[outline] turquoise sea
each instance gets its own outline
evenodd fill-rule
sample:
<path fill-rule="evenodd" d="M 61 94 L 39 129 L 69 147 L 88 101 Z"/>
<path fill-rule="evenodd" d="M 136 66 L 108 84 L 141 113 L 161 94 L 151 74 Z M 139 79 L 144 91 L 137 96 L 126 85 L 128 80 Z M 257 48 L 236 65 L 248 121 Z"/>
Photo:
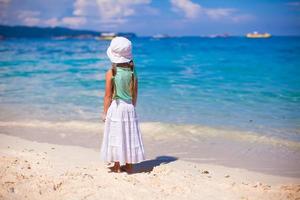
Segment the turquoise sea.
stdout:
<path fill-rule="evenodd" d="M 139 77 L 139 93 L 137 111 L 141 122 L 160 122 L 174 124 L 187 124 L 255 132 L 264 136 L 271 136 L 300 142 L 300 37 L 275 37 L 268 39 L 249 39 L 241 37 L 217 38 L 184 37 L 180 38 L 153 39 L 149 38 L 132 38 L 134 59 Z M 84 40 L 71 39 L 65 40 L 39 39 L 8 39 L 0 42 L 0 121 L 11 121 L 37 120 L 46 121 L 77 121 L 100 122 L 100 115 L 102 111 L 105 72 L 110 68 L 110 63 L 106 55 L 106 50 L 110 41 Z"/>

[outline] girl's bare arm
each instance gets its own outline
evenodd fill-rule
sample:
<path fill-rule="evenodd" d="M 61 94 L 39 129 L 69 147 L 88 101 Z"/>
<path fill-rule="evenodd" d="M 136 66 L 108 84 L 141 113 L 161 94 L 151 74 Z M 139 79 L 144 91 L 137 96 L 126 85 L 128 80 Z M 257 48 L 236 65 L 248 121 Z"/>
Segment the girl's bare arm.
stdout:
<path fill-rule="evenodd" d="M 135 85 L 134 89 L 135 91 L 134 90 L 135 95 L 133 97 L 132 102 L 134 106 L 136 106 L 138 93 L 138 82 L 137 78 L 134 79 L 135 81 L 134 87 Z"/>
<path fill-rule="evenodd" d="M 104 102 L 103 109 L 103 115 L 107 116 L 106 115 L 107 111 L 112 101 L 112 86 L 113 88 L 112 81 L 112 70 L 108 70 L 110 71 L 107 71 L 105 79 L 106 79 L 105 88 Z"/>

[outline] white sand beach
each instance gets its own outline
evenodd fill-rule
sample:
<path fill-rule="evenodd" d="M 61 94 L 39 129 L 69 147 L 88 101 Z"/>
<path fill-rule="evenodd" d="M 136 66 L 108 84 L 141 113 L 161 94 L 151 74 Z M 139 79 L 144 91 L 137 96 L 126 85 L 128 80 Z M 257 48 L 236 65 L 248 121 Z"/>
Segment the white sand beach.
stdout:
<path fill-rule="evenodd" d="M 154 150 L 155 144 L 149 145 L 150 137 L 147 130 L 147 126 L 143 125 L 144 137 L 146 142 L 147 160 L 135 166 L 134 174 L 120 173 L 109 173 L 108 166 L 100 160 L 99 149 L 63 144 L 52 144 L 41 140 L 42 137 L 44 140 L 55 141 L 48 135 L 43 134 L 40 128 L 40 139 L 35 139 L 31 125 L 32 135 L 27 132 L 23 123 L 24 132 L 16 127 L 12 132 L 27 137 L 27 139 L 14 136 L 7 130 L 12 130 L 12 124 L 2 124 L 0 138 L 0 199 L 8 200 L 13 199 L 87 199 L 200 199 L 256 199 L 300 199 L 300 178 L 296 176 L 286 176 L 270 174 L 249 170 L 242 167 L 235 167 L 209 163 L 204 161 L 200 162 L 192 162 L 186 161 L 168 152 L 167 148 L 159 154 L 158 149 Z M 91 136 L 86 133 L 86 142 Z M 48 125 L 47 130 L 52 130 Z M 158 141 L 155 145 L 160 145 Z"/>

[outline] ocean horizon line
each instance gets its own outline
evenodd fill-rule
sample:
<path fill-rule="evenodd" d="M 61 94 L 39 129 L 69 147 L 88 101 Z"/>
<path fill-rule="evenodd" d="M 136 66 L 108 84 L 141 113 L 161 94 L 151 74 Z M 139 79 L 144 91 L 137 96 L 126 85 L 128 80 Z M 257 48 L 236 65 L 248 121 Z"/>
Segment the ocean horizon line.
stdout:
<path fill-rule="evenodd" d="M 9 36 L 9 33 L 7 29 L 30 29 L 40 31 L 48 30 L 50 33 L 59 30 L 72 31 L 69 33 L 73 34 L 75 33 L 79 35 L 67 35 L 61 34 L 57 36 L 80 36 L 87 35 L 98 36 L 104 33 L 114 33 L 118 36 L 128 36 L 134 38 L 148 38 L 155 37 L 159 35 L 159 39 L 176 38 L 192 38 L 196 37 L 205 38 L 220 38 L 241 37 L 245 37 L 247 33 L 251 33 L 251 31 L 243 33 L 235 34 L 237 33 L 231 33 L 226 31 L 222 32 L 214 32 L 205 34 L 201 33 L 197 34 L 183 34 L 173 35 L 168 33 L 160 32 L 155 33 L 151 34 L 139 34 L 134 32 L 122 31 L 115 31 L 86 29 L 77 29 L 60 26 L 48 27 L 50 26 L 33 26 L 15 25 L 11 26 L 11 25 L 0 24 L 0 35 L 6 39 L 11 38 L 47 38 L 56 37 L 56 35 L 44 36 L 41 34 L 37 34 L 37 36 Z M 262 31 L 258 33 L 270 33 L 274 37 L 300 37 L 300 35 L 294 34 L 274 34 L 270 32 L 266 31 Z M 79 37 L 75 39 L 80 39 Z"/>

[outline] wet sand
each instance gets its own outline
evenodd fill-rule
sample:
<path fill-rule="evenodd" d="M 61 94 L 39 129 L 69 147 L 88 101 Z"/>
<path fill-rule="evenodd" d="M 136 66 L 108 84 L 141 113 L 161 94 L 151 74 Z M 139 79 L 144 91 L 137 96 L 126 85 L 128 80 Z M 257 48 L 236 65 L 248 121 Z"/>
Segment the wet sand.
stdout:
<path fill-rule="evenodd" d="M 268 137 L 249 132 L 239 132 L 235 130 L 228 130 L 188 125 L 178 125 L 158 123 L 141 123 L 142 134 L 144 142 L 146 157 L 151 158 L 164 155 L 170 155 L 176 157 L 180 160 L 189 161 L 199 163 L 206 163 L 246 169 L 253 171 L 276 175 L 294 177 L 300 178 L 300 143 L 296 142 L 272 137 Z M 103 123 L 84 122 L 80 121 L 60 122 L 38 121 L 28 121 L 6 122 L 1 121 L 0 124 L 0 132 L 8 135 L 15 136 L 34 141 L 65 145 L 71 145 L 89 148 L 99 151 L 101 146 L 103 129 Z"/>

